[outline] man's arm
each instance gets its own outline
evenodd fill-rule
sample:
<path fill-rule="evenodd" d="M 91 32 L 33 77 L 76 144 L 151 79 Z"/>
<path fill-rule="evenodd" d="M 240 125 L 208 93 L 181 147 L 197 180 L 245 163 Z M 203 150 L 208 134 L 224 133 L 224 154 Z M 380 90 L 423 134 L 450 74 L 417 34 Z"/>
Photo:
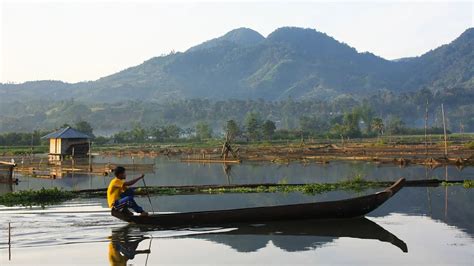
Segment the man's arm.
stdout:
<path fill-rule="evenodd" d="M 144 174 L 142 174 L 142 175 L 136 178 L 129 181 L 124 182 L 124 185 L 128 187 L 129 187 L 133 185 L 140 180 L 144 178 Z"/>

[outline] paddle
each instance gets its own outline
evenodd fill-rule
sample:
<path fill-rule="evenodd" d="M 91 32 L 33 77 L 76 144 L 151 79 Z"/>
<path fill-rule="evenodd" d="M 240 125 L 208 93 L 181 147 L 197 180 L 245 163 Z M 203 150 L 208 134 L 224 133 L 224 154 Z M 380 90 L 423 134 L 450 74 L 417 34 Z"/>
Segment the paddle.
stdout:
<path fill-rule="evenodd" d="M 153 205 L 150 198 L 147 186 L 144 178 L 142 178 L 142 179 L 144 186 L 145 191 L 148 198 L 148 200 L 150 204 L 152 211 L 154 214 L 154 210 Z"/>
<path fill-rule="evenodd" d="M 148 246 L 149 253 L 147 253 L 146 261 L 145 262 L 145 266 L 147 266 L 149 256 L 151 252 L 151 246 L 153 238 L 153 235 L 150 235 L 150 237 L 149 248 Z"/>

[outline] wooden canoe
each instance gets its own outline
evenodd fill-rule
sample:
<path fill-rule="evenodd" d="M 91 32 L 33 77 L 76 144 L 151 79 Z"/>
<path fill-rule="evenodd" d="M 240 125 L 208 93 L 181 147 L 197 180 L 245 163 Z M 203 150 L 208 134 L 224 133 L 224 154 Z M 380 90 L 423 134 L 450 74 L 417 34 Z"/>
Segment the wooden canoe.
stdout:
<path fill-rule="evenodd" d="M 180 213 L 158 214 L 147 216 L 139 216 L 133 215 L 129 212 L 124 212 L 112 210 L 112 215 L 122 220 L 130 223 L 152 225 L 159 227 L 166 228 L 207 225 L 217 225 L 237 223 L 274 221 L 285 220 L 318 219 L 336 219 L 361 217 L 372 211 L 381 205 L 395 194 L 405 185 L 405 178 L 401 178 L 391 186 L 382 191 L 369 195 L 353 198 L 335 201 L 274 206 L 236 209 L 209 211 Z"/>

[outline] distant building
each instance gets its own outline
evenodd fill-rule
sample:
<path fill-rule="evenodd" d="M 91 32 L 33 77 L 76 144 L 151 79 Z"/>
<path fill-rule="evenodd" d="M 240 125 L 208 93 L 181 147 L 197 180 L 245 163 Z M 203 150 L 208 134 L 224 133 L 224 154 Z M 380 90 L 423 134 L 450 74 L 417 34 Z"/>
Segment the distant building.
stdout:
<path fill-rule="evenodd" d="M 78 131 L 70 127 L 66 127 L 46 135 L 41 138 L 50 140 L 49 160 L 63 160 L 67 156 L 72 156 L 74 151 L 74 157 L 84 157 L 88 155 L 89 149 L 89 142 L 91 138 L 90 136 L 84 133 Z"/>

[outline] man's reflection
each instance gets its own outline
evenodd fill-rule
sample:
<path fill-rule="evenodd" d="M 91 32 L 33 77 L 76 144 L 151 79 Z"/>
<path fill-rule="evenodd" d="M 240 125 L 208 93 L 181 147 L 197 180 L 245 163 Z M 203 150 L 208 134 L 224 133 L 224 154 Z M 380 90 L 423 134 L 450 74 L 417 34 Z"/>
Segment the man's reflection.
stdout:
<path fill-rule="evenodd" d="M 142 250 L 137 250 L 138 247 L 141 241 L 142 241 L 148 238 L 137 232 L 132 232 L 131 227 L 125 225 L 125 227 L 112 231 L 112 234 L 110 238 L 109 249 L 109 261 L 110 265 L 116 266 L 121 265 L 125 266 L 128 260 L 133 260 L 137 254 L 148 254 L 151 252 L 150 249 Z"/>

